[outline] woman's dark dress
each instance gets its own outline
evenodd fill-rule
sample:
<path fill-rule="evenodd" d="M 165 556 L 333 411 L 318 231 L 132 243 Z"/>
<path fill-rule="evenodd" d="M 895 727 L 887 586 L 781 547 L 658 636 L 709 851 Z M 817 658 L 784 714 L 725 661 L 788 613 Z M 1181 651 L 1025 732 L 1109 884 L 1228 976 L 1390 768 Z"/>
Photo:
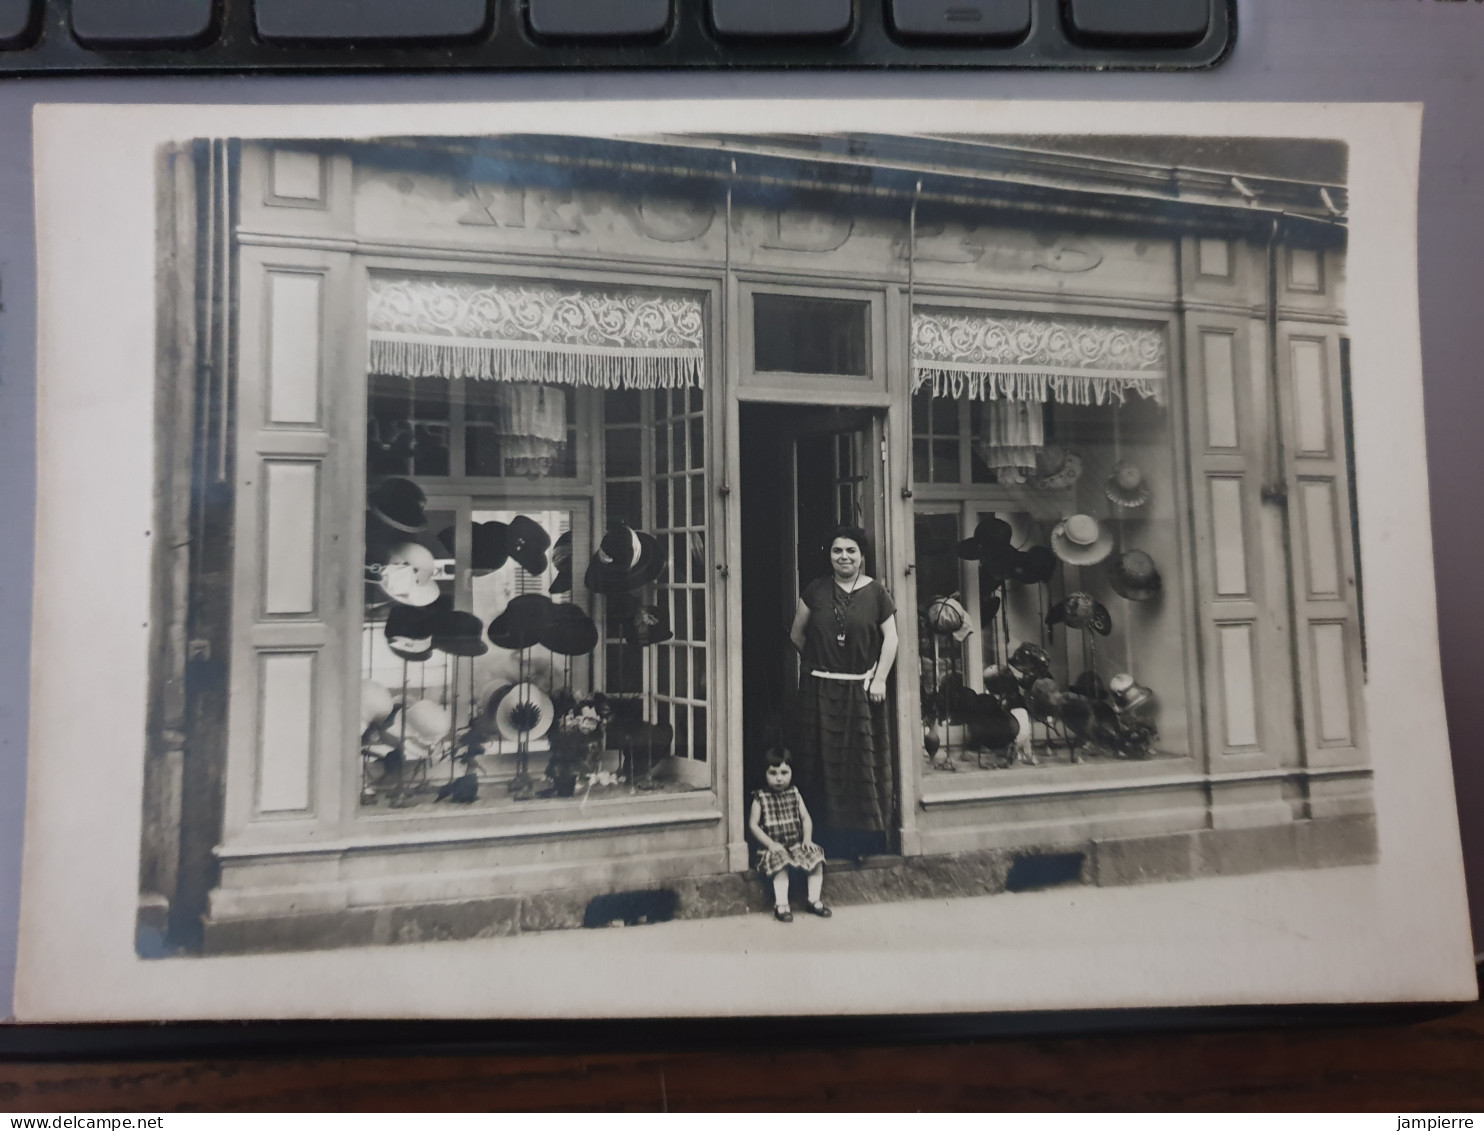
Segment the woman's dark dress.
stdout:
<path fill-rule="evenodd" d="M 829 575 L 808 585 L 801 598 L 810 612 L 803 655 L 796 761 L 805 795 L 813 797 L 828 829 L 885 832 L 893 827 L 894 772 L 886 705 L 869 701 L 866 681 L 822 679 L 809 674 L 814 669 L 838 673 L 865 673 L 879 661 L 883 636 L 880 625 L 895 613 L 895 605 L 875 579 L 855 590 L 837 627 L 835 580 Z M 846 635 L 843 645 L 836 640 L 841 627 Z"/>

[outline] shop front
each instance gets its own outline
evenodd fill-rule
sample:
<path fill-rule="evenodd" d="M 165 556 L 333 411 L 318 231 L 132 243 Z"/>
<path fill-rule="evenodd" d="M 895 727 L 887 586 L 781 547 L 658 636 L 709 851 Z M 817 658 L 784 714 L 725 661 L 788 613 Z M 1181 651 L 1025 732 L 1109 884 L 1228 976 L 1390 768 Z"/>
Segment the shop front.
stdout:
<path fill-rule="evenodd" d="M 895 605 L 896 663 L 886 691 L 887 817 L 878 841 L 829 865 L 840 897 L 993 892 L 1037 876 L 1106 884 L 1371 860 L 1375 849 L 1363 702 L 1364 656 L 1348 445 L 1342 187 L 966 142 L 897 138 L 660 137 L 630 140 L 517 137 L 353 143 L 198 143 L 162 158 L 161 404 L 162 527 L 181 536 L 162 541 L 140 914 L 184 946 L 226 951 L 459 937 L 738 911 L 765 904 L 745 826 L 767 748 L 794 742 L 803 669 L 788 636 L 802 593 L 829 570 L 830 535 L 843 525 L 864 531 L 865 568 Z"/>

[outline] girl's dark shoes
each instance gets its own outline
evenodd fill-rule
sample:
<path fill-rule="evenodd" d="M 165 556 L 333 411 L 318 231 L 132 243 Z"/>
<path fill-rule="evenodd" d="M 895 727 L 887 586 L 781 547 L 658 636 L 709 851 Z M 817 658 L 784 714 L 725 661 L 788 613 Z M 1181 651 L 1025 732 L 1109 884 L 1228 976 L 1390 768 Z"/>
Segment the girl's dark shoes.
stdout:
<path fill-rule="evenodd" d="M 782 923 L 791 923 L 794 919 L 791 910 L 784 908 L 775 908 L 774 915 L 776 920 Z"/>
<path fill-rule="evenodd" d="M 832 916 L 832 910 L 821 901 L 820 902 L 808 903 L 806 906 L 810 913 L 822 918 L 828 918 Z"/>

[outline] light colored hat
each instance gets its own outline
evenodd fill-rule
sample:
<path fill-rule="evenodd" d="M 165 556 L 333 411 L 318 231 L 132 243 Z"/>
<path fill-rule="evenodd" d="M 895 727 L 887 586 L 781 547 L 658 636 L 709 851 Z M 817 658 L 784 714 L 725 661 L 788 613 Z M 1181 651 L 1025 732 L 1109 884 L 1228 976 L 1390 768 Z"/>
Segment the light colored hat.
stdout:
<path fill-rule="evenodd" d="M 429 699 L 421 699 L 408 706 L 404 716 L 408 730 L 418 739 L 427 744 L 431 745 L 447 735 L 451 727 L 451 716 L 445 707 Z"/>
<path fill-rule="evenodd" d="M 1132 508 L 1143 506 L 1150 498 L 1150 489 L 1140 468 L 1131 462 L 1118 462 L 1105 483 L 1105 495 L 1112 502 L 1121 507 Z"/>
<path fill-rule="evenodd" d="M 434 577 L 437 571 L 437 564 L 433 554 L 424 546 L 409 542 L 393 547 L 381 569 L 379 583 L 387 595 L 400 603 L 419 607 L 429 605 L 436 601 L 440 592 Z"/>
<path fill-rule="evenodd" d="M 967 611 L 955 597 L 938 597 L 929 605 L 927 617 L 930 628 L 935 632 L 944 635 L 952 635 L 955 641 L 961 642 L 973 632 Z"/>
<path fill-rule="evenodd" d="M 364 678 L 362 686 L 361 709 L 360 716 L 363 730 L 372 724 L 381 722 L 391 714 L 394 705 L 389 690 L 379 682 Z"/>
<path fill-rule="evenodd" d="M 1097 564 L 1107 558 L 1113 550 L 1114 539 L 1111 531 L 1103 528 L 1096 518 L 1085 514 L 1076 514 L 1064 519 L 1056 525 L 1051 534 L 1051 548 L 1060 559 L 1069 564 L 1081 566 Z"/>
<path fill-rule="evenodd" d="M 1114 709 L 1120 713 L 1134 709 L 1152 701 L 1153 691 L 1146 686 L 1140 685 L 1130 673 L 1120 673 L 1108 681 L 1108 688 L 1113 700 Z"/>
<path fill-rule="evenodd" d="M 528 681 L 509 687 L 495 696 L 489 705 L 494 712 L 497 729 L 504 738 L 511 741 L 518 741 L 522 736 L 532 742 L 544 737 L 551 728 L 555 715 L 550 698 L 537 686 Z"/>

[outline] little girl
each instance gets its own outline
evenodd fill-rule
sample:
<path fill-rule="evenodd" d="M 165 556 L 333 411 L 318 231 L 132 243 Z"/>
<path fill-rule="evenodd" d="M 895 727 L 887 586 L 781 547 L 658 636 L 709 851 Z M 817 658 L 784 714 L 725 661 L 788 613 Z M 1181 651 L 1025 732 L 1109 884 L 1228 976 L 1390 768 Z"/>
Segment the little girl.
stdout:
<path fill-rule="evenodd" d="M 775 919 L 786 924 L 793 921 L 789 900 L 789 868 L 796 868 L 807 873 L 808 911 L 825 919 L 833 913 L 822 901 L 824 853 L 812 840 L 812 819 L 799 791 L 793 784 L 789 751 L 779 748 L 766 752 L 766 788 L 757 791 L 752 802 L 748 829 L 762 846 L 758 864 L 760 872 L 773 878 L 775 901 Z"/>

